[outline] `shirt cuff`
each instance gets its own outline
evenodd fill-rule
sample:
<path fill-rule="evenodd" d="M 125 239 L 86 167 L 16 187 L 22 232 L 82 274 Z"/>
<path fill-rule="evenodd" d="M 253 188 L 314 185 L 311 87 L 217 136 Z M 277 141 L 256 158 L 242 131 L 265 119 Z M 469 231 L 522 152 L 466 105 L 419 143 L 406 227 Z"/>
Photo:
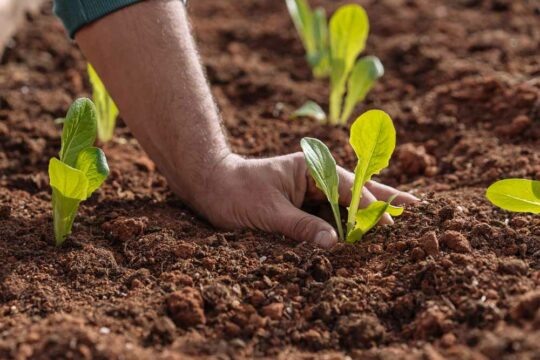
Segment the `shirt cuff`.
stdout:
<path fill-rule="evenodd" d="M 75 34 L 78 30 L 86 25 L 122 8 L 143 1 L 141 0 L 54 0 L 53 11 L 62 21 L 71 38 L 73 38 Z M 187 0 L 180 0 L 186 5 Z"/>

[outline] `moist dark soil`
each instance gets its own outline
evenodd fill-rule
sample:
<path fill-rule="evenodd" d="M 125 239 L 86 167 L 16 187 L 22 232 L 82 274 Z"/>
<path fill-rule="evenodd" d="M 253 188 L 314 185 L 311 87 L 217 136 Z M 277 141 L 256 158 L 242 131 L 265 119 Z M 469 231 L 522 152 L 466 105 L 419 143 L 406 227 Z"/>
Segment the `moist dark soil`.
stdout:
<path fill-rule="evenodd" d="M 540 2 L 532 0 L 362 0 L 373 25 L 366 53 L 381 57 L 387 72 L 357 111 L 380 107 L 390 113 L 398 130 L 398 147 L 390 166 L 377 180 L 415 193 L 423 201 L 408 208 L 394 226 L 379 226 L 356 245 L 341 244 L 328 251 L 276 235 L 250 230 L 223 232 L 195 215 L 171 193 L 165 181 L 121 121 L 114 141 L 104 147 L 112 172 L 104 187 L 82 205 L 72 235 L 62 248 L 52 246 L 50 191 L 46 172 L 49 159 L 59 151 L 61 128 L 55 123 L 75 98 L 90 95 L 84 58 L 45 5 L 40 14 L 30 15 L 9 44 L 0 64 L 0 358 L 13 359 L 225 359 L 264 358 L 295 359 L 540 359 L 540 217 L 507 213 L 488 204 L 483 193 L 493 180 L 510 177 L 540 178 Z M 309 134 L 328 143 L 339 163 L 352 170 L 355 162 L 346 127 L 321 126 L 307 119 L 288 120 L 290 113 L 309 98 L 327 107 L 327 82 L 313 79 L 304 59 L 303 49 L 281 0 L 192 1 L 189 10 L 207 74 L 234 151 L 247 156 L 269 156 L 298 151 L 300 138 Z M 311 1 L 332 11 L 345 1 Z M 311 210 L 319 214 L 329 210 L 323 206 Z"/>

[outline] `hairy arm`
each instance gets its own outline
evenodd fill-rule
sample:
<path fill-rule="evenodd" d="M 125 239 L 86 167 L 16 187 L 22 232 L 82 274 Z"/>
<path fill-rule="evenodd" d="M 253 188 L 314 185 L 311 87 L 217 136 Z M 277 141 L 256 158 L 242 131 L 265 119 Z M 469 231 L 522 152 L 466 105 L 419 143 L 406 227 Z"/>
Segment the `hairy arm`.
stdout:
<path fill-rule="evenodd" d="M 84 53 L 100 75 L 118 105 L 132 132 L 169 181 L 174 191 L 186 201 L 193 203 L 193 196 L 205 190 L 205 177 L 230 152 L 222 132 L 218 112 L 205 79 L 190 31 L 183 4 L 178 1 L 144 1 L 111 14 L 77 32 L 76 40 Z"/>

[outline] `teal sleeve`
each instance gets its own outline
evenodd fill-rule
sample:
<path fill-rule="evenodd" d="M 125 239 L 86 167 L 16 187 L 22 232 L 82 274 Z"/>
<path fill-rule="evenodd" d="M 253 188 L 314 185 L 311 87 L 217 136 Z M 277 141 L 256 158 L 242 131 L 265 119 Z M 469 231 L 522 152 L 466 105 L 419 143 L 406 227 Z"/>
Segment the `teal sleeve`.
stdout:
<path fill-rule="evenodd" d="M 113 12 L 127 6 L 140 2 L 141 0 L 54 0 L 53 11 L 62 21 L 71 38 L 73 38 L 75 34 L 80 28 Z M 188 0 L 181 0 L 185 3 Z"/>

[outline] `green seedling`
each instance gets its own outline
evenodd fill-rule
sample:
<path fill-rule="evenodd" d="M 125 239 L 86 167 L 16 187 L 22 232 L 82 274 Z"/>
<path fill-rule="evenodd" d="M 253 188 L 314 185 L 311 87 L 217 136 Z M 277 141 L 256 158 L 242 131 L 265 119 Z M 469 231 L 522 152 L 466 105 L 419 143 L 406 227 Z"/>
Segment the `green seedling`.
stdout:
<path fill-rule="evenodd" d="M 304 46 L 306 53 L 306 60 L 312 69 L 313 75 L 317 78 L 323 78 L 328 77 L 330 72 L 329 63 L 328 29 L 326 13 L 324 9 L 319 7 L 313 11 L 306 0 L 286 0 L 287 8 Z"/>
<path fill-rule="evenodd" d="M 92 98 L 95 104 L 97 111 L 97 131 L 99 140 L 103 142 L 107 142 L 111 140 L 114 134 L 114 130 L 116 125 L 116 121 L 119 111 L 116 105 L 110 96 L 107 90 L 92 65 L 89 62 L 87 67 L 89 79 L 93 89 Z"/>
<path fill-rule="evenodd" d="M 300 108 L 295 111 L 291 116 L 292 119 L 303 117 L 309 117 L 314 119 L 317 121 L 322 123 L 326 122 L 326 114 L 322 108 L 316 103 L 312 101 L 308 101 Z"/>
<path fill-rule="evenodd" d="M 352 196 L 348 211 L 346 234 L 343 230 L 339 208 L 339 180 L 336 163 L 327 146 L 318 139 L 310 138 L 302 138 L 301 146 L 305 156 L 307 167 L 317 186 L 326 196 L 332 209 L 340 239 L 353 243 L 358 241 L 371 229 L 377 224 L 385 212 L 393 216 L 400 216 L 404 209 L 390 205 L 394 198 L 390 198 L 387 202 L 381 201 L 372 202 L 366 209 L 359 209 L 363 188 L 373 175 L 378 174 L 383 169 L 387 167 L 396 144 L 396 133 L 391 118 L 385 112 L 378 110 L 371 110 L 358 117 L 351 127 L 350 138 L 350 143 L 358 158 L 352 190 Z"/>
<path fill-rule="evenodd" d="M 71 106 L 64 121 L 59 158 L 51 158 L 49 165 L 49 176 L 52 194 L 53 217 L 55 240 L 57 246 L 61 245 L 70 233 L 80 203 L 90 197 L 92 193 L 100 187 L 109 174 L 109 170 L 106 158 L 101 149 L 93 147 L 96 137 L 97 122 L 95 105 L 88 99 L 83 98 L 75 101 Z"/>
<path fill-rule="evenodd" d="M 329 120 L 331 124 L 346 124 L 356 105 L 365 99 L 377 79 L 384 75 L 384 68 L 380 60 L 374 56 L 366 56 L 358 59 L 359 54 L 364 50 L 369 31 L 369 21 L 365 10 L 360 6 L 355 4 L 345 5 L 338 9 L 332 17 L 328 26 L 317 25 L 314 14 L 305 0 L 286 0 L 289 10 L 306 49 L 308 61 L 313 67 L 314 63 L 308 59 L 316 59 L 314 73 L 328 75 L 330 76 Z M 303 115 L 319 119 L 323 117 L 318 110 L 309 112 L 303 110 Z M 322 31 L 314 31 L 320 27 L 324 29 L 324 39 L 319 39 L 313 34 L 318 34 Z M 317 66 L 324 66 L 325 72 L 317 71 Z"/>
<path fill-rule="evenodd" d="M 514 212 L 526 212 L 536 214 L 540 214 L 540 181 L 524 179 L 508 179 L 498 181 L 491 185 L 486 191 L 486 195 L 490 202 L 503 209 Z"/>

